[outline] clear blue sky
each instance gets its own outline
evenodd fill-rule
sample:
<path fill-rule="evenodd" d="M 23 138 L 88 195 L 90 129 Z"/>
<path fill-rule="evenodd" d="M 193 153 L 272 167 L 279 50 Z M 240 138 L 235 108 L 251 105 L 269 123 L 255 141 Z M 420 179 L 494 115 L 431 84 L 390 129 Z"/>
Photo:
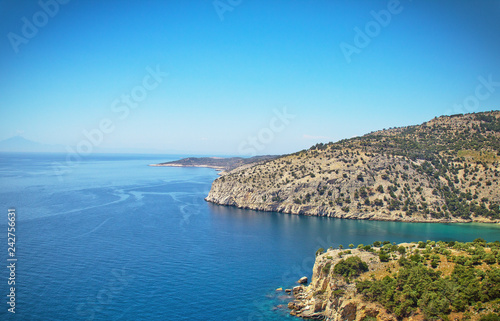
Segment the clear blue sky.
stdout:
<path fill-rule="evenodd" d="M 42 143 L 75 146 L 85 138 L 82 132 L 98 128 L 103 119 L 111 120 L 113 129 L 104 134 L 98 146 L 102 148 L 145 148 L 203 154 L 241 154 L 249 136 L 258 136 L 259 154 L 273 154 L 293 152 L 321 142 L 335 141 L 379 129 L 421 123 L 438 115 L 500 109 L 500 1 L 438 0 L 401 0 L 398 7 L 391 1 L 339 0 L 280 0 L 118 1 L 65 1 L 52 16 L 44 12 L 38 1 L 0 1 L 0 140 L 17 135 Z M 134 90 L 139 94 L 148 66 L 168 74 L 156 88 L 144 91 L 147 96 L 125 115 L 123 107 L 112 109 L 113 102 Z M 370 34 L 369 41 L 346 58 L 345 45 L 355 46 L 356 28 Z M 390 21 L 376 22 L 372 13 L 391 8 Z M 284 109 L 295 116 L 283 126 L 274 113 Z M 475 91 L 482 83 L 478 77 L 494 83 Z M 54 0 L 42 0 L 50 9 L 55 12 Z M 26 24 L 38 23 L 36 35 Z"/>

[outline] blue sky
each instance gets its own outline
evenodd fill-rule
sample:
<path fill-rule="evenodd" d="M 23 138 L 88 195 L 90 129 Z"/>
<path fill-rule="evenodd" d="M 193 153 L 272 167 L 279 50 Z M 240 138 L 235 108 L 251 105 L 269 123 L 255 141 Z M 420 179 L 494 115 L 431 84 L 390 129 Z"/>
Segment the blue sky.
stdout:
<path fill-rule="evenodd" d="M 356 0 L 336 1 L 285 0 L 265 1 L 256 0 L 150 1 L 21 1 L 0 1 L 0 140 L 20 134 L 25 138 L 47 144 L 75 146 L 89 139 L 83 132 L 95 133 L 93 145 L 100 148 L 139 148 L 200 154 L 276 154 L 293 152 L 321 142 L 334 141 L 389 127 L 417 124 L 441 115 L 500 109 L 500 1 L 431 0 L 371 1 Z M 133 93 L 141 99 L 124 115 L 122 97 Z M 160 70 L 161 83 L 149 76 L 151 70 Z M 95 134 L 104 120 L 107 131 Z M 276 113 L 294 115 L 282 121 Z M 342 48 L 354 48 L 354 53 L 346 54 Z M 37 29 L 36 34 L 27 26 L 26 21 Z M 146 85 L 155 89 L 144 89 L 143 80 L 148 77 Z"/>

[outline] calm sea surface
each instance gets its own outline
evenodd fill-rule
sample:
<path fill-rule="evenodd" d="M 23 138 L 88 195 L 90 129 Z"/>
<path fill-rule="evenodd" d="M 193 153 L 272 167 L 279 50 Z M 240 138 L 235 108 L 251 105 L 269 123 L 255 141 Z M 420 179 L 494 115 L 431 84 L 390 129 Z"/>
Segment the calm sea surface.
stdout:
<path fill-rule="evenodd" d="M 217 174 L 213 169 L 189 168 L 147 167 L 148 164 L 177 159 L 183 156 L 133 155 L 94 155 L 67 167 L 64 154 L 5 154 L 0 154 L 1 191 L 0 240 L 1 261 L 0 267 L 0 320 L 292 320 L 287 311 L 276 306 L 287 304 L 286 298 L 275 294 L 276 287 L 292 287 L 300 276 L 310 276 L 316 250 L 320 247 L 367 243 L 379 240 L 388 240 L 396 242 L 433 239 L 470 241 L 480 236 L 490 241 L 500 239 L 500 226 L 481 224 L 420 224 L 332 219 L 250 211 L 212 205 L 203 200 Z M 16 208 L 16 315 L 7 312 L 8 277 L 7 260 L 7 209 Z"/>

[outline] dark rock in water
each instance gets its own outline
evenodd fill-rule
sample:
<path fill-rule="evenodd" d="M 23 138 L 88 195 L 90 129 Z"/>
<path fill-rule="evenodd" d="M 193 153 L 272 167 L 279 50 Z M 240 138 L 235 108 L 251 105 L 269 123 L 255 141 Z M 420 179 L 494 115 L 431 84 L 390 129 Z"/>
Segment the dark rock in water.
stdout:
<path fill-rule="evenodd" d="M 304 304 L 300 302 L 295 301 L 293 302 L 289 302 L 288 305 L 288 309 L 293 310 L 299 311 L 303 309 L 305 306 Z"/>
<path fill-rule="evenodd" d="M 306 284 L 308 282 L 308 278 L 304 276 L 305 277 L 300 278 L 297 282 L 300 284 Z"/>
<path fill-rule="evenodd" d="M 291 296 L 290 294 L 282 294 L 284 295 L 280 295 L 276 298 L 281 301 L 285 301 L 288 302 L 290 300 Z"/>
<path fill-rule="evenodd" d="M 291 294 L 292 290 L 290 289 L 285 289 L 285 291 L 286 293 Z"/>

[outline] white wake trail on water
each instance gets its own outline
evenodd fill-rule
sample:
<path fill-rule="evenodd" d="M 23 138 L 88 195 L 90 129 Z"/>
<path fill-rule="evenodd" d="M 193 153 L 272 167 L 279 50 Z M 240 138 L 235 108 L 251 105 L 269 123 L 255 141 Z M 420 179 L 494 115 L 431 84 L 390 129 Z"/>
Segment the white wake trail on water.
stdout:
<path fill-rule="evenodd" d="M 78 236 L 72 237 L 75 238 L 79 238 L 90 234 L 96 231 L 110 220 L 111 220 L 111 217 L 107 219 L 101 223 L 96 227 L 90 231 L 85 233 Z"/>
<path fill-rule="evenodd" d="M 129 198 L 130 196 L 129 194 L 125 194 L 122 190 L 120 194 L 114 194 L 119 197 L 119 199 L 114 201 L 109 202 L 102 204 L 91 206 L 79 208 L 74 209 L 67 211 L 56 213 L 49 216 L 54 216 L 67 214 L 76 212 L 80 211 L 84 211 L 90 209 L 101 207 L 105 206 L 122 202 Z"/>

